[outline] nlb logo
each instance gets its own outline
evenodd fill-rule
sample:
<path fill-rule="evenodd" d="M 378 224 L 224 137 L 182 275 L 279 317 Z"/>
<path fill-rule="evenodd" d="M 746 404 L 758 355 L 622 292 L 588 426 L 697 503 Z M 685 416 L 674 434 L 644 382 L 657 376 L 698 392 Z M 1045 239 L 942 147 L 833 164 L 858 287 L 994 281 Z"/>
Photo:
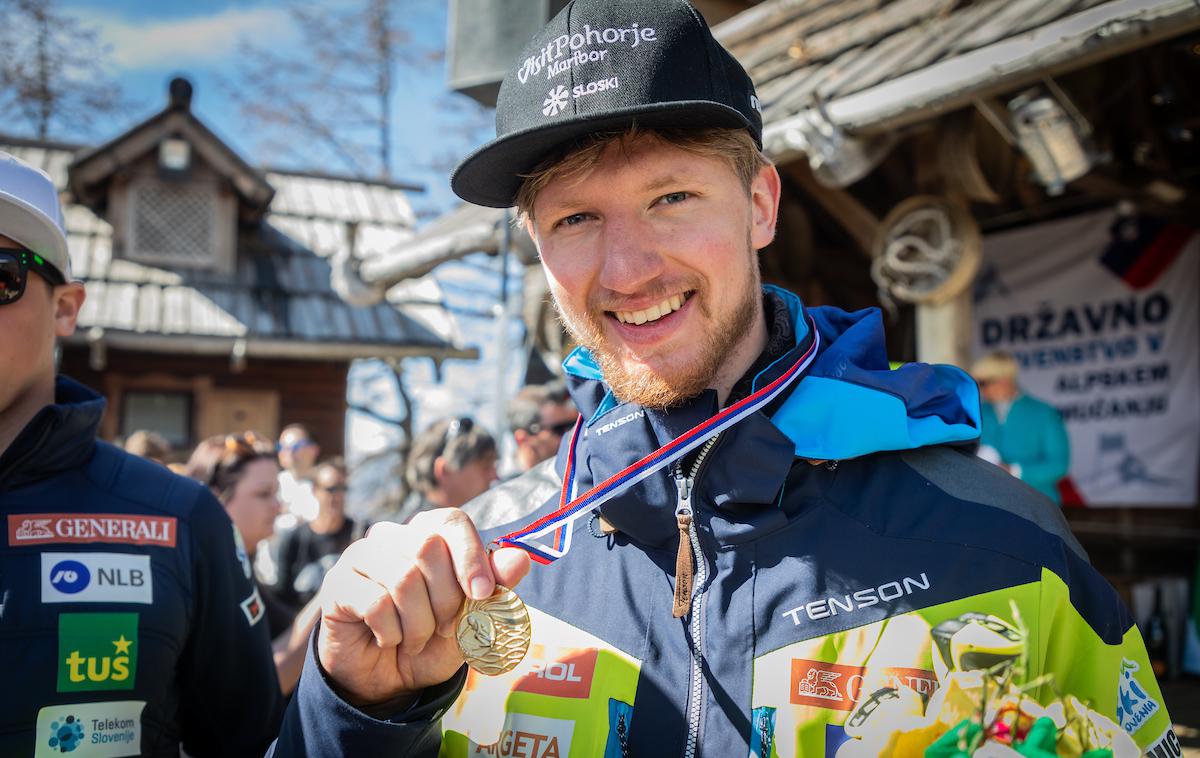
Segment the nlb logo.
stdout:
<path fill-rule="evenodd" d="M 42 575 L 42 603 L 75 603 L 108 602 L 149 604 L 153 602 L 151 559 L 146 555 L 111 553 L 56 553 L 42 553 L 41 559 Z"/>
<path fill-rule="evenodd" d="M 43 514 L 8 515 L 8 545 L 19 546 L 53 543 L 67 544 L 82 543 L 111 543 L 176 547 L 176 519 L 172 517 L 141 516 L 126 514 Z"/>
<path fill-rule="evenodd" d="M 137 630 L 138 618 L 136 613 L 114 614 L 102 614 L 64 613 L 59 615 L 59 643 L 58 692 L 121 690 L 133 689 L 135 682 L 138 636 Z"/>
<path fill-rule="evenodd" d="M 532 655 L 524 663 L 532 670 L 513 685 L 513 690 L 558 697 L 585 699 L 589 697 L 598 659 L 598 650 L 594 648 L 563 651 L 552 658 L 539 653 L 536 649 L 530 651 Z"/>
<path fill-rule="evenodd" d="M 570 753 L 570 746 L 575 723 L 570 721 L 509 712 L 498 740 L 490 745 L 480 745 L 472 743 L 469 755 L 485 755 L 509 758 L 566 758 Z"/>
<path fill-rule="evenodd" d="M 850 666 L 803 659 L 792 659 L 790 702 L 797 705 L 806 705 L 845 711 L 852 710 L 862 694 L 865 684 L 869 684 L 871 691 L 884 687 L 907 687 L 926 698 L 939 688 L 935 672 L 926 670 L 898 667 L 870 667 Z"/>
<path fill-rule="evenodd" d="M 84 564 L 74 560 L 63 560 L 54 564 L 50 571 L 49 581 L 53 588 L 64 594 L 75 595 L 87 588 L 91 578 L 91 573 Z"/>
<path fill-rule="evenodd" d="M 49 706 L 40 709 L 37 718 L 37 738 L 34 750 L 34 758 L 46 758 L 72 752 L 90 758 L 118 758 L 141 755 L 141 716 L 146 704 L 145 700 L 83 703 Z"/>

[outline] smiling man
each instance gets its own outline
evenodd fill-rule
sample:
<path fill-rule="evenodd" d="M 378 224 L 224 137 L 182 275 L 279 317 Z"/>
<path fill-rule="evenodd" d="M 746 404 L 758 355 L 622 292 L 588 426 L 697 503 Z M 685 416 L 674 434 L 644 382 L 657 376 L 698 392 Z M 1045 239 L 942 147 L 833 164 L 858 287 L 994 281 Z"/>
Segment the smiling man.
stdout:
<path fill-rule="evenodd" d="M 683 0 L 574 0 L 533 40 L 503 82 L 497 108 L 497 138 L 464 160 L 452 180 L 458 195 L 477 204 L 517 207 L 537 248 L 563 322 L 581 346 L 563 364 L 581 418 L 561 446 L 552 476 L 536 469 L 464 506 L 469 514 L 524 503 L 524 518 L 481 534 L 461 510 L 443 508 L 403 526 L 380 524 L 347 551 L 326 579 L 321 627 L 276 748 L 276 755 L 876 756 L 898 745 L 893 729 L 915 730 L 901 739 L 914 755 L 938 737 L 957 744 L 949 729 L 977 713 L 984 693 L 1026 703 L 1011 732 L 1023 740 L 1032 717 L 1063 695 L 1079 698 L 1052 707 L 1070 744 L 1128 754 L 1177 746 L 1138 631 L 1114 590 L 1094 571 L 1060 515 L 1038 493 L 957 448 L 980 433 L 977 387 L 957 368 L 913 364 L 889 371 L 879 312 L 807 307 L 792 293 L 759 283 L 757 253 L 774 237 L 781 180 L 760 150 L 762 122 L 753 84 Z M 481 600 L 518 582 L 532 622 L 530 651 L 514 670 L 492 677 L 467 669 L 454 634 L 470 649 L 504 636 L 507 610 L 458 617 L 465 599 Z"/>

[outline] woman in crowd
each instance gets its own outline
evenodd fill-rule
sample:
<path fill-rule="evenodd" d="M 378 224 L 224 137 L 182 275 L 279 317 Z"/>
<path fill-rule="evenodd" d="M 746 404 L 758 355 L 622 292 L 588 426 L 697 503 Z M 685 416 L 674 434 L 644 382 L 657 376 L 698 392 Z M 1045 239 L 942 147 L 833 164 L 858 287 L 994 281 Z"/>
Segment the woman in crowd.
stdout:
<path fill-rule="evenodd" d="M 188 463 L 188 475 L 205 483 L 226 509 L 234 525 L 244 571 L 250 578 L 258 545 L 273 534 L 275 517 L 279 514 L 278 485 L 279 466 L 273 444 L 251 431 L 224 437 L 212 437 L 200 443 Z M 264 613 L 271 634 L 281 689 L 286 694 L 294 690 L 302 668 L 306 642 L 319 613 L 319 607 L 314 601 L 298 613 L 260 587 L 262 607 L 248 609 L 249 613 Z"/>

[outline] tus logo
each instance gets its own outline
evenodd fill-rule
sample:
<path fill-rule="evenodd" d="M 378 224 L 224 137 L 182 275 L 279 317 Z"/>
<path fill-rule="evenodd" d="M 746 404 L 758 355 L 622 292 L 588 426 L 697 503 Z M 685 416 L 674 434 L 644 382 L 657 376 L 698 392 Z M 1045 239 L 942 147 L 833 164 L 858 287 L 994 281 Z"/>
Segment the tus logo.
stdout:
<path fill-rule="evenodd" d="M 134 613 L 95 614 L 65 613 L 59 615 L 59 643 L 58 692 L 121 690 L 133 689 L 136 675 L 138 636 L 138 615 Z"/>

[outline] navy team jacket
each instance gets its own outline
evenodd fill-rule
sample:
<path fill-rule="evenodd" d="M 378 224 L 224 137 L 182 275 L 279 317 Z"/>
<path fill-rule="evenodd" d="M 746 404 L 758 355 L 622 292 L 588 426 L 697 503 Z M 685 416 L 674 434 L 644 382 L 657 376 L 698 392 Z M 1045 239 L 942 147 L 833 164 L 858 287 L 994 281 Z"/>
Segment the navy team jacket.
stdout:
<path fill-rule="evenodd" d="M 223 508 L 205 487 L 93 438 L 105 406 L 102 397 L 69 379 L 58 378 L 55 404 L 40 410 L 0 460 L 0 756 L 180 756 L 180 743 L 193 756 L 260 756 L 276 732 L 282 704 L 261 604 L 246 555 Z"/>
<path fill-rule="evenodd" d="M 791 392 L 719 436 L 702 463 L 688 465 L 699 559 L 688 614 L 672 616 L 678 531 L 676 481 L 668 470 L 648 478 L 601 506 L 604 520 L 615 532 L 578 521 L 569 554 L 548 566 L 535 565 L 518 590 L 531 612 L 534 639 L 525 660 L 511 673 L 493 678 L 466 672 L 430 691 L 407 713 L 364 715 L 339 699 L 311 656 L 276 745 L 276 755 L 367 756 L 655 756 L 856 758 L 881 754 L 887 736 L 870 717 L 881 703 L 898 697 L 926 708 L 948 699 L 991 661 L 964 641 L 977 631 L 1002 630 L 1024 641 L 1023 678 L 1052 677 L 1032 694 L 1046 706 L 1059 692 L 1089 703 L 1135 751 L 1177 756 L 1177 744 L 1139 633 L 1115 592 L 1091 567 L 1056 506 L 1021 481 L 953 446 L 978 436 L 979 404 L 976 387 L 959 368 L 915 364 L 889 369 L 878 310 L 849 313 L 827 308 L 804 309 L 796 296 L 770 287 L 793 314 L 795 347 L 756 377 L 760 387 L 782 374 L 820 336 L 821 352 Z M 617 402 L 588 354 L 578 350 L 564 364 L 586 426 L 576 452 L 576 492 L 607 478 L 717 412 L 715 392 L 666 413 Z M 555 508 L 565 455 L 558 461 L 490 492 L 465 508 L 481 526 L 510 516 L 525 524 Z M 485 539 L 507 532 L 516 524 L 485 530 Z M 951 635 L 971 623 L 962 639 Z"/>

